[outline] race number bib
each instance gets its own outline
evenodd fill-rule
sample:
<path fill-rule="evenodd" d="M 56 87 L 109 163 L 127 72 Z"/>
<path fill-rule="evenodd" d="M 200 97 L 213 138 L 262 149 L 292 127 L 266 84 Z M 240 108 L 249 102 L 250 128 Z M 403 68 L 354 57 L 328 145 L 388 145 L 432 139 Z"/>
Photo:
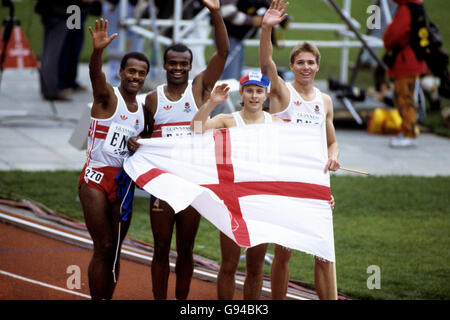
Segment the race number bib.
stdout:
<path fill-rule="evenodd" d="M 162 130 L 162 137 L 179 137 L 188 136 L 192 135 L 192 131 L 190 130 L 190 126 L 184 125 L 186 126 L 163 126 L 161 130 Z"/>
<path fill-rule="evenodd" d="M 130 137 L 136 135 L 135 130 L 129 127 L 118 124 L 113 122 L 110 127 L 103 147 L 103 151 L 113 156 L 118 157 L 124 158 L 128 156 L 129 152 L 127 148 L 127 142 Z"/>
<path fill-rule="evenodd" d="M 86 167 L 85 172 L 85 179 L 89 180 L 95 183 L 100 184 L 101 181 L 104 175 L 104 173 L 96 171 L 93 169 L 89 167 Z"/>

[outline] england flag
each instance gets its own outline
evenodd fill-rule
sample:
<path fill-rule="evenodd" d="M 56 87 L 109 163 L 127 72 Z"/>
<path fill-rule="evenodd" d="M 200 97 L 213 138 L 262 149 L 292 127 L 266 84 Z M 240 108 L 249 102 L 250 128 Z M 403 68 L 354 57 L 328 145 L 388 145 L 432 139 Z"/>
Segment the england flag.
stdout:
<path fill-rule="evenodd" d="M 174 138 L 140 139 L 141 146 L 134 155 L 125 160 L 124 169 L 137 185 L 156 197 L 169 203 L 176 213 L 191 205 L 204 217 L 239 245 L 245 247 L 251 247 L 263 243 L 276 243 L 283 246 L 308 253 L 329 261 L 335 262 L 332 212 L 328 202 L 331 198 L 329 173 L 324 173 L 327 156 L 324 133 L 310 127 L 286 123 L 275 123 L 271 124 L 259 124 L 209 131 L 203 134 Z"/>

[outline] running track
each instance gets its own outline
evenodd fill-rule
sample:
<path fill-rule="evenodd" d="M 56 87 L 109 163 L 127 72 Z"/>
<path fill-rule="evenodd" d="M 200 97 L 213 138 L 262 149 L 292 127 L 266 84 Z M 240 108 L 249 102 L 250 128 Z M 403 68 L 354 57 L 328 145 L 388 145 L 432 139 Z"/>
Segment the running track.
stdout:
<path fill-rule="evenodd" d="M 8 223 L 0 222 L 0 300 L 83 300 L 90 299 L 87 273 L 88 265 L 92 254 L 92 250 L 41 235 L 35 232 L 28 231 Z M 128 300 L 142 300 L 153 299 L 152 288 L 149 265 L 131 261 L 121 257 L 121 271 L 120 276 L 113 299 Z M 211 300 L 216 299 L 216 285 L 212 282 L 193 278 L 188 299 L 193 300 Z M 81 273 L 81 289 L 69 289 L 67 283 L 72 273 L 67 273 L 67 268 L 72 265 L 79 266 Z M 169 286 L 168 299 L 174 299 L 174 276 L 172 272 L 169 279 Z M 241 290 L 236 290 L 235 299 L 243 299 Z"/>

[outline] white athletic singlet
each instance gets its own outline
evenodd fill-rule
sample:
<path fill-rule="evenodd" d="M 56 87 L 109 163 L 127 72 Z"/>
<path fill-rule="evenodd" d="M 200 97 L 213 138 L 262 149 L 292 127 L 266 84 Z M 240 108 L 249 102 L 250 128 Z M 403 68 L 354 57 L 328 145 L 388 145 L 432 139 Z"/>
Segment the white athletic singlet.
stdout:
<path fill-rule="evenodd" d="M 245 126 L 246 124 L 239 112 L 240 111 L 235 111 L 237 112 L 233 112 L 232 114 L 236 122 L 236 126 L 238 127 Z M 264 122 L 265 124 L 272 123 L 272 116 L 268 113 L 264 111 L 263 111 L 265 119 Z"/>
<path fill-rule="evenodd" d="M 99 119 L 91 117 L 88 139 L 87 157 L 86 166 L 93 168 L 98 168 L 108 166 L 121 167 L 125 158 L 129 155 L 127 144 L 128 139 L 133 136 L 136 136 L 144 130 L 144 120 L 143 105 L 145 101 L 145 96 L 136 97 L 138 108 L 136 112 L 130 112 L 127 107 L 125 102 L 118 88 L 114 86 L 114 92 L 117 98 L 117 104 L 115 112 L 109 119 Z"/>
<path fill-rule="evenodd" d="M 186 89 L 181 98 L 177 101 L 170 101 L 164 94 L 164 85 L 157 86 L 157 109 L 154 116 L 154 127 L 152 137 L 169 137 L 190 135 L 192 134 L 190 127 L 191 121 L 198 110 L 194 98 L 192 90 L 192 81 L 189 81 Z"/>
<path fill-rule="evenodd" d="M 324 105 L 321 91 L 317 88 L 314 88 L 315 92 L 315 96 L 311 101 L 304 100 L 291 84 L 292 83 L 285 83 L 290 92 L 290 101 L 288 107 L 284 110 L 278 113 L 273 114 L 273 115 L 290 122 L 305 126 L 311 126 L 318 129 L 321 136 L 321 140 L 326 155 L 327 153 L 326 124 L 326 117 Z"/>

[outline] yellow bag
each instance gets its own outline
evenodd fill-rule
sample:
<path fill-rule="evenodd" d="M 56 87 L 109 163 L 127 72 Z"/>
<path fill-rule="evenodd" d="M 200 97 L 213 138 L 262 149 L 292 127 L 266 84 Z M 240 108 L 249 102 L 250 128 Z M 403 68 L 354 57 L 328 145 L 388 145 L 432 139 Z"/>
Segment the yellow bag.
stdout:
<path fill-rule="evenodd" d="M 367 127 L 367 132 L 374 134 L 397 134 L 401 131 L 402 125 L 402 119 L 397 109 L 376 108 L 372 114 L 369 120 Z"/>

